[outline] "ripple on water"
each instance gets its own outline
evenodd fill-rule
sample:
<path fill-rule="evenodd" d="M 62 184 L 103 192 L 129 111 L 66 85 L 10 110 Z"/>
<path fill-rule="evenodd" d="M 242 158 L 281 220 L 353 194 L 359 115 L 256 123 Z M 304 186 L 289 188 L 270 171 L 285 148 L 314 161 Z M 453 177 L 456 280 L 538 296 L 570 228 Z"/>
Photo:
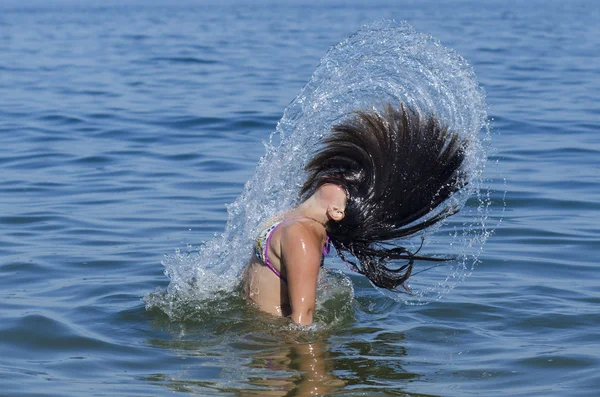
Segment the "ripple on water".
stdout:
<path fill-rule="evenodd" d="M 82 327 L 76 326 L 64 318 L 60 318 L 55 312 L 51 314 L 47 312 L 38 313 L 33 309 L 34 314 L 27 314 L 23 316 L 5 318 L 0 331 L 0 338 L 12 354 L 29 355 L 29 359 L 43 360 L 48 359 L 58 359 L 57 355 L 61 357 L 68 357 L 75 353 L 95 351 L 109 351 L 123 348 L 104 340 L 103 336 L 92 333 Z M 45 331 L 40 333 L 40 328 Z"/>

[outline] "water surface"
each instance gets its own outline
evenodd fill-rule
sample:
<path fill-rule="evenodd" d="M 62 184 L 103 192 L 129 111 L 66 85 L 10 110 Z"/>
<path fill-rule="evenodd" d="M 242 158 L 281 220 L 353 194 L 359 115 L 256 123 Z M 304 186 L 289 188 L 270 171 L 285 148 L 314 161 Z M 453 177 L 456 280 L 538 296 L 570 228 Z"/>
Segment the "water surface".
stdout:
<path fill-rule="evenodd" d="M 598 125 L 600 85 L 599 8 L 596 2 L 398 2 L 381 0 L 362 5 L 339 2 L 224 2 L 212 6 L 190 1 L 173 4 L 58 2 L 52 4 L 8 2 L 0 5 L 0 299 L 0 396 L 109 396 L 210 395 L 302 395 L 315 386 L 321 394 L 385 396 L 595 396 L 600 385 L 598 338 L 600 291 L 595 276 L 600 233 L 600 138 Z M 264 144 L 285 109 L 309 78 L 328 48 L 367 23 L 383 19 L 405 20 L 458 52 L 470 63 L 485 91 L 492 131 L 491 149 L 483 178 L 492 202 L 489 222 L 495 229 L 470 276 L 442 297 L 426 305 L 407 305 L 382 295 L 363 278 L 346 271 L 353 284 L 353 300 L 322 311 L 327 328 L 298 335 L 285 321 L 260 316 L 234 295 L 209 306 L 189 304 L 178 321 L 159 309 L 147 311 L 142 298 L 169 285 L 161 262 L 165 255 L 194 255 L 200 245 L 226 230 L 227 205 L 238 197 L 264 151 Z"/>

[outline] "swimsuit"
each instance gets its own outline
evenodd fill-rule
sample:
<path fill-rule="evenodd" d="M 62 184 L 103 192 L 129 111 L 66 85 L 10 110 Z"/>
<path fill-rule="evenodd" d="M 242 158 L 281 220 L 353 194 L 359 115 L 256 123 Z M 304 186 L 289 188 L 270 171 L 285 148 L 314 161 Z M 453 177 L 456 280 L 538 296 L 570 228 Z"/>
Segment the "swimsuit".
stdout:
<path fill-rule="evenodd" d="M 299 217 L 284 219 L 275 223 L 261 231 L 257 238 L 254 250 L 256 257 L 260 260 L 282 280 L 287 283 L 287 279 L 271 264 L 268 258 L 268 250 L 271 238 L 278 226 L 285 222 L 298 219 Z M 329 236 L 327 236 L 325 245 L 323 248 L 322 255 L 328 254 L 330 250 L 330 241 Z M 322 261 L 323 263 L 323 256 Z"/>

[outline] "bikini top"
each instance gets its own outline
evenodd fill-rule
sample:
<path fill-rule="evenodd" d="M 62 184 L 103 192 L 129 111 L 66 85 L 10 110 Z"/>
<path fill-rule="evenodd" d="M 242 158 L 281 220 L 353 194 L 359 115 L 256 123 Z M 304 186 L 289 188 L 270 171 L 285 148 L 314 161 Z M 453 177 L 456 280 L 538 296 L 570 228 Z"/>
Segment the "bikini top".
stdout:
<path fill-rule="evenodd" d="M 295 220 L 304 217 L 296 217 L 292 218 L 281 220 L 262 230 L 259 234 L 254 248 L 255 256 L 260 260 L 282 280 L 287 283 L 287 279 L 271 264 L 268 258 L 268 249 L 272 235 L 277 228 L 278 227 L 285 222 Z M 322 255 L 328 254 L 330 250 L 330 245 L 331 245 L 329 236 L 326 237 L 326 242 L 323 248 Z M 312 219 L 311 217 L 306 219 Z M 323 262 L 323 256 L 322 258 L 322 264 Z"/>

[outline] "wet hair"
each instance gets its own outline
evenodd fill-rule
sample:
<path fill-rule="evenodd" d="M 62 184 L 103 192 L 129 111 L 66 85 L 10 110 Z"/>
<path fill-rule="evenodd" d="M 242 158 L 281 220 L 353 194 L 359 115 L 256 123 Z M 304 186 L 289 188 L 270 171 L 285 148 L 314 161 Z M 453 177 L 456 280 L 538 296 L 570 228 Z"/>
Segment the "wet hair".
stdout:
<path fill-rule="evenodd" d="M 467 142 L 441 124 L 433 115 L 425 116 L 401 104 L 397 109 L 388 104 L 381 113 L 375 110 L 369 112 L 357 111 L 346 121 L 333 127 L 332 133 L 322 142 L 322 146 L 306 166 L 308 177 L 301 190 L 300 199 L 309 198 L 322 184 L 331 183 L 342 186 L 348 195 L 345 216 L 340 222 L 329 222 L 327 228 L 328 234 L 340 257 L 356 271 L 368 277 L 375 286 L 393 290 L 399 287 L 409 292 L 405 284 L 411 274 L 414 260 L 438 261 L 447 259 L 417 255 L 419 250 L 412 252 L 399 244 L 398 240 L 412 237 L 458 211 L 446 199 L 467 184 L 465 172 L 461 170 Z M 391 261 L 404 260 L 400 265 L 390 266 Z M 358 262 L 347 260 L 347 254 L 351 254 Z"/>

